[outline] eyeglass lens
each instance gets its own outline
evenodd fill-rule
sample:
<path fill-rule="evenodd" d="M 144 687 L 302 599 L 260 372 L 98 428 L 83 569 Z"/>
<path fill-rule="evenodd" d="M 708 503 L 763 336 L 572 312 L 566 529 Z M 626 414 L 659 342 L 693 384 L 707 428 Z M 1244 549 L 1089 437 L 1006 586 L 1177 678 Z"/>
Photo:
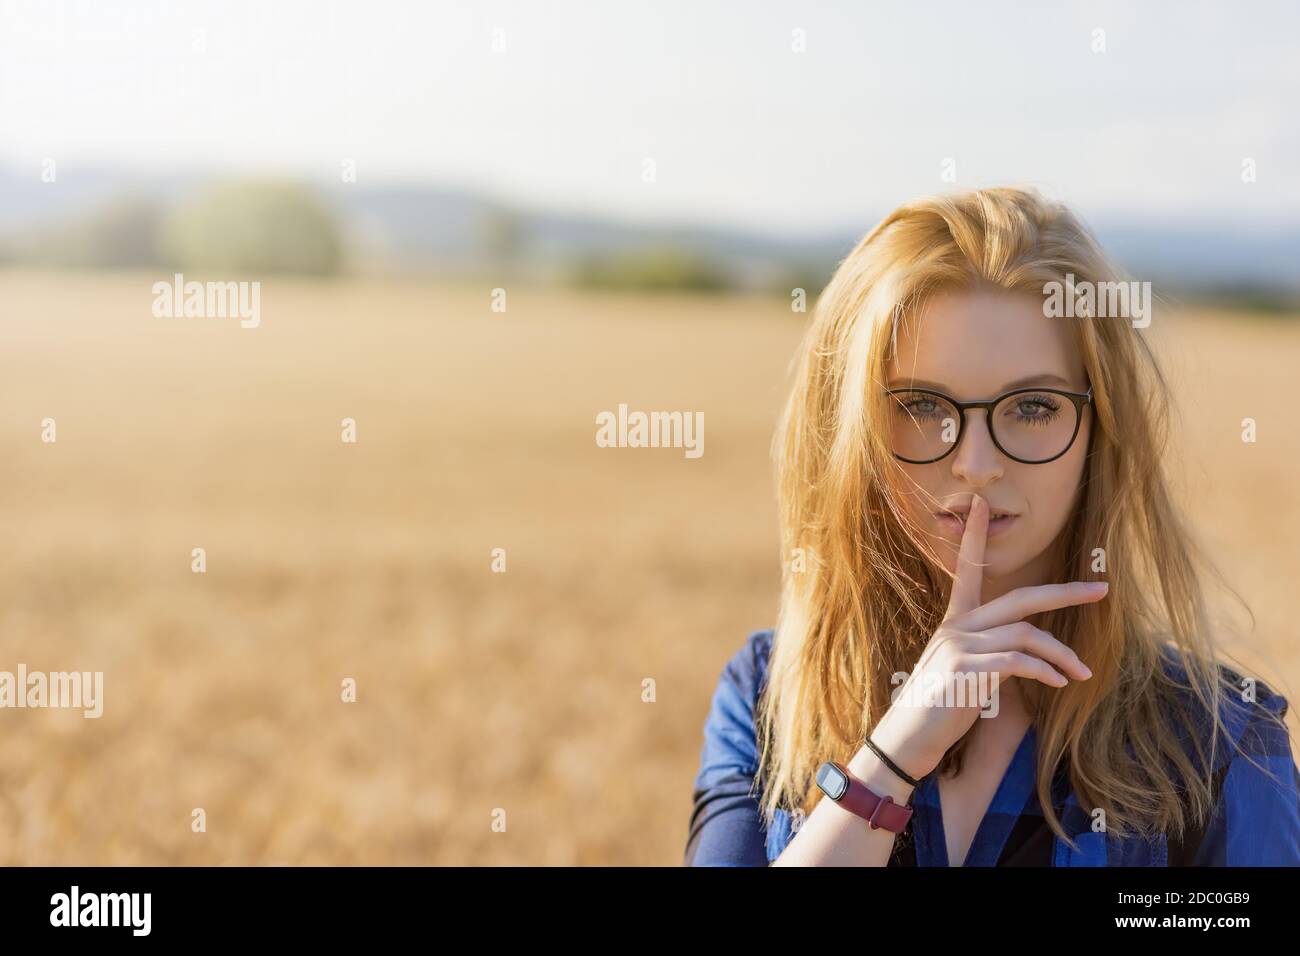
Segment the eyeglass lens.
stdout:
<path fill-rule="evenodd" d="M 1073 402 L 1063 396 L 1047 392 L 1019 392 L 1005 397 L 989 410 L 988 423 L 996 443 L 1011 457 L 1029 462 L 1046 461 L 1061 455 L 1069 446 L 1076 431 L 1078 410 Z M 893 451 L 900 458 L 916 462 L 927 462 L 944 456 L 958 439 L 961 420 L 959 410 L 940 395 L 922 391 L 906 391 L 891 394 Z"/>

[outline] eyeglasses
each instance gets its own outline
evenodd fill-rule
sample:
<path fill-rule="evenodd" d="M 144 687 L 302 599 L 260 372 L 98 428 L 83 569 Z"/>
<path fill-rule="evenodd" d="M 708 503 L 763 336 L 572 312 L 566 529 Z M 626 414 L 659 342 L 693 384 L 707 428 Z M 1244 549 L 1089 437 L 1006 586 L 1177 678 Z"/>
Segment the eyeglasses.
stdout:
<path fill-rule="evenodd" d="M 1047 463 L 1064 455 L 1074 443 L 1080 427 L 1084 407 L 1092 402 L 1091 386 L 1085 394 L 1050 388 L 1020 388 L 988 401 L 960 402 L 942 393 L 927 389 L 903 388 L 886 390 L 891 399 L 891 431 L 892 449 L 896 458 L 912 464 L 929 464 L 945 458 L 959 443 L 966 426 L 966 412 L 970 409 L 986 409 L 990 435 L 995 446 L 1010 459 L 1022 463 Z"/>

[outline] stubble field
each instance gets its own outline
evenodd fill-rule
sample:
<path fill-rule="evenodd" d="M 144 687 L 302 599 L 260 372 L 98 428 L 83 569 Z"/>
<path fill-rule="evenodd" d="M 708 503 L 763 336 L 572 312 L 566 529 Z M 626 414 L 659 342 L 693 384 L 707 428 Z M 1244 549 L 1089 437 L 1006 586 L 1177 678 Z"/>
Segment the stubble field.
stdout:
<path fill-rule="evenodd" d="M 776 608 L 778 561 L 768 444 L 803 321 L 779 298 L 602 295 L 512 286 L 505 314 L 492 312 L 489 288 L 422 281 L 263 281 L 261 328 L 241 330 L 237 319 L 156 319 L 151 313 L 153 275 L 0 272 L 0 420 L 5 494 L 0 495 L 0 669 L 104 671 L 104 716 L 56 710 L 0 709 L 0 864 L 679 864 L 705 715 L 720 668 L 751 630 L 771 625 Z M 1180 401 L 1179 487 L 1212 554 L 1256 614 L 1257 631 L 1239 650 L 1288 693 L 1300 683 L 1293 605 L 1300 506 L 1293 494 L 1300 439 L 1289 413 L 1300 323 L 1191 312 L 1158 314 L 1153 327 Z M 596 414 L 618 408 L 704 412 L 705 455 L 689 460 L 680 449 L 599 449 L 594 440 Z M 1258 420 L 1258 442 L 1241 442 L 1242 418 Z M 207 573 L 191 573 L 192 549 L 206 549 Z M 341 442 L 342 419 L 357 421 L 357 443 Z M 506 573 L 491 571 L 493 548 L 506 549 Z M 40 440 L 45 418 L 56 420 L 57 442 Z M 356 703 L 340 700 L 344 679 L 356 680 Z M 191 830 L 194 809 L 206 812 L 206 833 Z M 642 701 L 645 679 L 655 680 L 656 701 Z"/>

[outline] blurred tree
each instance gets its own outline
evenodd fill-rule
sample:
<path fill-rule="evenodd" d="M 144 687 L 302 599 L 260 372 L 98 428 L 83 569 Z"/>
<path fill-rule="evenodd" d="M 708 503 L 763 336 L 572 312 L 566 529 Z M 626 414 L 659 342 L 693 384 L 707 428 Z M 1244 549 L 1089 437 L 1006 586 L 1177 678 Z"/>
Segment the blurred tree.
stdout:
<path fill-rule="evenodd" d="M 836 263 L 822 264 L 803 262 L 794 262 L 777 271 L 777 275 L 767 283 L 768 290 L 777 295 L 787 298 L 795 288 L 804 288 L 809 307 L 815 301 L 828 282 Z"/>
<path fill-rule="evenodd" d="M 493 264 L 509 267 L 515 264 L 523 249 L 524 242 L 523 228 L 518 216 L 510 210 L 503 207 L 493 207 L 487 213 L 482 223 L 480 234 L 482 250 L 488 261 Z"/>
<path fill-rule="evenodd" d="M 607 256 L 589 257 L 580 262 L 573 275 L 574 282 L 581 286 L 600 288 L 622 288 L 641 291 L 670 290 L 716 291 L 729 288 L 733 283 L 729 276 L 707 259 L 690 251 L 668 246 L 659 246 L 641 250 Z"/>
<path fill-rule="evenodd" d="M 18 250 L 18 257 L 25 261 L 48 265 L 83 267 L 131 268 L 155 267 L 161 262 L 157 244 L 162 212 L 156 204 L 146 199 L 127 197 L 112 202 L 63 224 L 25 236 Z"/>
<path fill-rule="evenodd" d="M 311 191 L 296 183 L 284 181 L 254 180 L 219 184 L 173 212 L 162 226 L 161 247 L 167 259 L 183 269 L 232 273 L 291 273 L 323 275 L 335 274 L 340 267 L 342 242 L 333 215 Z"/>
<path fill-rule="evenodd" d="M 157 243 L 162 214 L 158 206 L 149 200 L 127 198 L 114 203 L 92 215 L 74 235 L 74 242 L 82 247 L 85 264 L 115 268 L 144 267 L 156 265 L 160 260 Z"/>

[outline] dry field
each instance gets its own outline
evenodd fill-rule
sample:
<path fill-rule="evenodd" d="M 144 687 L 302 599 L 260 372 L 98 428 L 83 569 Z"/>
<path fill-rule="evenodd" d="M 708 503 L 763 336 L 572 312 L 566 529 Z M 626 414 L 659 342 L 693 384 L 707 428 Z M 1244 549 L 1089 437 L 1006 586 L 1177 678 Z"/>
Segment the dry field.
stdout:
<path fill-rule="evenodd" d="M 772 623 L 778 565 L 767 446 L 800 326 L 779 300 L 677 296 L 628 297 L 512 287 L 507 314 L 492 313 L 487 288 L 409 281 L 263 282 L 261 329 L 242 330 L 235 319 L 155 319 L 150 312 L 152 275 L 0 272 L 0 414 L 4 491 L 0 499 L 0 669 L 104 671 L 104 716 L 93 721 L 63 710 L 0 710 L 0 864 L 676 864 L 681 860 L 703 719 L 719 669 L 749 631 Z M 1287 411 L 1300 343 L 1300 324 L 1209 315 L 1158 316 L 1156 330 L 1184 406 L 1183 486 L 1205 540 L 1258 619 L 1247 654 L 1290 693 L 1300 689 L 1293 607 L 1300 505 L 1294 494 L 1300 435 Z M 625 401 L 632 409 L 703 410 L 706 454 L 691 461 L 678 450 L 600 450 L 593 441 L 595 414 Z M 1259 442 L 1240 442 L 1240 420 L 1258 419 Z M 357 444 L 340 441 L 341 419 L 357 420 Z M 191 549 L 206 548 L 207 573 L 191 573 Z M 490 572 L 491 550 L 506 548 L 507 573 Z M 56 419 L 57 443 L 41 442 L 40 421 Z M 341 681 L 357 680 L 358 702 L 340 701 Z M 641 702 L 643 679 L 657 681 L 657 702 Z M 202 807 L 208 831 L 191 832 L 191 810 Z M 491 831 L 494 808 L 507 811 L 506 833 Z"/>

